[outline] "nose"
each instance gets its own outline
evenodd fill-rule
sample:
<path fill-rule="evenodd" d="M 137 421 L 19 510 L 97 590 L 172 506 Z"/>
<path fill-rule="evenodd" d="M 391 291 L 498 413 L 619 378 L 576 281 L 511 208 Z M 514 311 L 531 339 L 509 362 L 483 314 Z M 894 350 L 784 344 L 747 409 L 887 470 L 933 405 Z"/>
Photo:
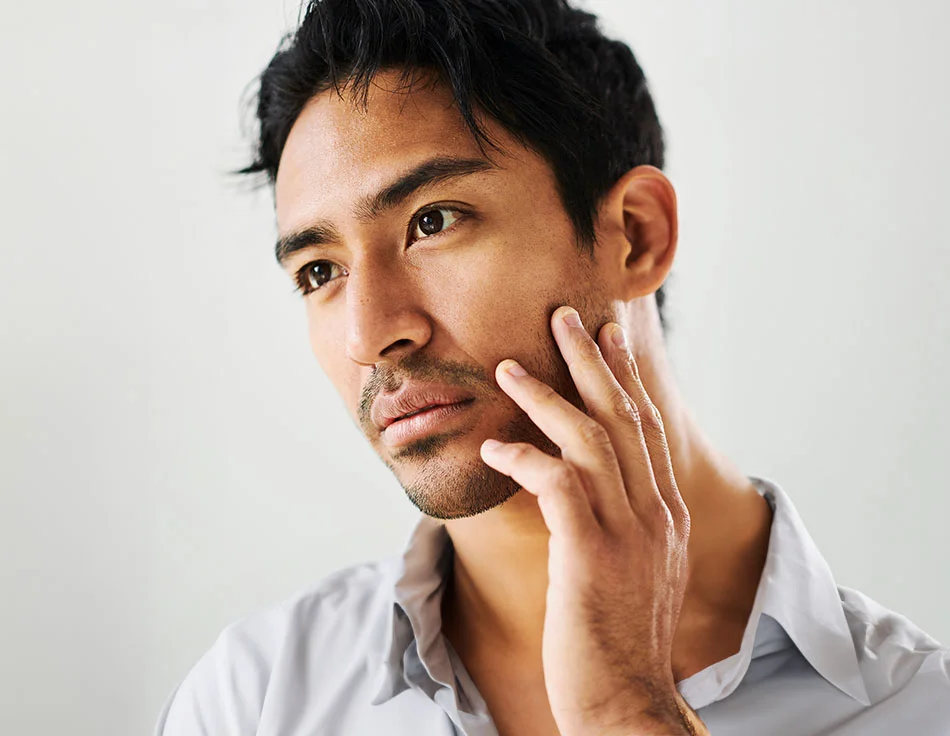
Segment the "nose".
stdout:
<path fill-rule="evenodd" d="M 422 306 L 418 287 L 411 276 L 398 264 L 364 261 L 349 272 L 346 285 L 346 351 L 351 360 L 364 365 L 374 365 L 386 360 L 393 361 L 424 346 L 431 338 L 431 323 Z"/>

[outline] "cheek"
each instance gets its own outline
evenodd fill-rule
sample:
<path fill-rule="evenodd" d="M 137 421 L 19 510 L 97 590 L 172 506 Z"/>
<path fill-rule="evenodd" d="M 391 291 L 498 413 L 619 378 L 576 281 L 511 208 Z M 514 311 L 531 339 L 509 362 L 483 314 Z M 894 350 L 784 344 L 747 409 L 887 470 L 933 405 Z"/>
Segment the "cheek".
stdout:
<path fill-rule="evenodd" d="M 504 243 L 488 248 L 479 248 L 477 258 L 464 258 L 440 268 L 429 292 L 439 294 L 432 305 L 434 313 L 448 334 L 455 335 L 461 348 L 484 364 L 489 373 L 503 358 L 514 357 L 529 361 L 532 355 L 548 355 L 555 345 L 549 326 L 550 315 L 577 286 L 571 283 L 571 272 L 551 249 L 531 247 L 524 243 Z"/>

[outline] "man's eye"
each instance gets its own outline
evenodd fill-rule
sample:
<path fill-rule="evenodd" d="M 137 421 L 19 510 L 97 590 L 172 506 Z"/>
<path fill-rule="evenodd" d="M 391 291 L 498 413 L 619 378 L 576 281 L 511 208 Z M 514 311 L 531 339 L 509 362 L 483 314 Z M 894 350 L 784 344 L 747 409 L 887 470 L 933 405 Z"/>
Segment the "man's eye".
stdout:
<path fill-rule="evenodd" d="M 306 295 L 321 288 L 333 279 L 331 271 L 335 268 L 345 272 L 339 265 L 328 261 L 317 261 L 306 264 L 296 274 L 297 289 L 302 295 Z"/>
<path fill-rule="evenodd" d="M 412 233 L 414 240 L 423 238 L 438 234 L 458 221 L 460 213 L 453 209 L 441 207 L 425 210 L 416 217 Z"/>

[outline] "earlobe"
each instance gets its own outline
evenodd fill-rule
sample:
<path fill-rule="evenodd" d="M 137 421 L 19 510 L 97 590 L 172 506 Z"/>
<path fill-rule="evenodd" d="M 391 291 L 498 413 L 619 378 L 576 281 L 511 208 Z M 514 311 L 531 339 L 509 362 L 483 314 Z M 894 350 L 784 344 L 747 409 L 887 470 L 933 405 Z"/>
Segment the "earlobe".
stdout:
<path fill-rule="evenodd" d="M 661 171 L 651 166 L 641 166 L 630 170 L 614 186 L 608 195 L 608 218 L 613 221 L 612 231 L 623 238 L 622 273 L 629 299 L 653 293 L 662 286 L 671 269 L 677 246 L 678 232 L 677 201 L 673 185 Z"/>

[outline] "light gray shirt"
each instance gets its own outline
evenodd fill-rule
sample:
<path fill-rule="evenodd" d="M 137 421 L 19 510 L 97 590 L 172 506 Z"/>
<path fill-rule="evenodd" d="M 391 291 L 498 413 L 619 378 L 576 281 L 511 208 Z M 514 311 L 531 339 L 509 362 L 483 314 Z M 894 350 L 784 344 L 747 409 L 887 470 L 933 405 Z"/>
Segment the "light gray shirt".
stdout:
<path fill-rule="evenodd" d="M 452 546 L 443 524 L 423 515 L 415 527 L 403 555 L 339 571 L 284 602 L 228 626 L 170 696 L 159 717 L 155 736 L 495 736 L 497 732 L 485 703 L 441 629 L 440 602 L 446 573 L 450 570 Z M 739 651 L 676 684 L 678 689 L 716 736 L 950 736 L 950 652 L 907 620 L 858 592 L 838 586 L 787 495 L 773 482 L 751 479 L 774 510 L 767 559 Z"/>

